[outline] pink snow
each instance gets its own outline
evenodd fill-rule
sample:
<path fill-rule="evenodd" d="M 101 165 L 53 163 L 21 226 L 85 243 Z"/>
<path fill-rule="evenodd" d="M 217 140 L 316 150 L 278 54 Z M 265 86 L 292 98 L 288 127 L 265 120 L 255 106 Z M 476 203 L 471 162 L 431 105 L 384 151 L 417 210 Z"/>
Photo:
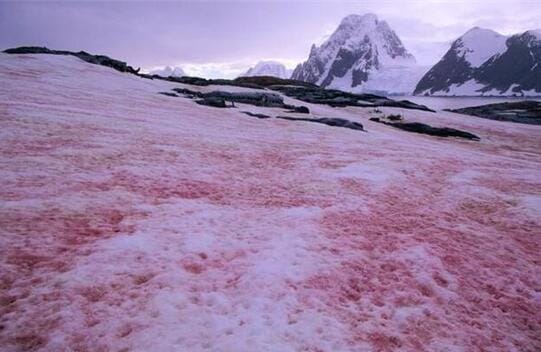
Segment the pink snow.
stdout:
<path fill-rule="evenodd" d="M 279 115 L 281 110 L 240 105 L 236 110 L 201 107 L 189 99 L 156 94 L 181 85 L 149 80 L 82 62 L 75 57 L 0 54 L 0 351 L 536 351 L 541 350 L 541 127 L 467 117 L 445 112 L 431 113 L 385 108 L 384 113 L 401 113 L 408 120 L 464 129 L 482 137 L 480 142 L 438 138 L 409 133 L 368 121 L 373 109 L 321 107 L 288 99 L 297 105 L 307 105 L 314 116 L 341 117 L 364 123 L 367 133 L 315 124 L 274 119 L 259 120 L 240 113 L 247 110 Z"/>

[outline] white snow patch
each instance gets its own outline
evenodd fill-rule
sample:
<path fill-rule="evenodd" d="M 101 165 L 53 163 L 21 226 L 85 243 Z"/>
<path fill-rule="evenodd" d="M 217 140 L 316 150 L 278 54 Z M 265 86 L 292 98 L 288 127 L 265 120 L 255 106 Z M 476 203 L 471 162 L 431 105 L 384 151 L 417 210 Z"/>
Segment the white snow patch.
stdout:
<path fill-rule="evenodd" d="M 507 37 L 491 30 L 476 27 L 469 31 L 459 39 L 462 43 L 461 50 L 458 52 L 469 62 L 471 66 L 475 68 L 479 67 L 493 56 L 503 54 L 507 49 L 506 41 Z"/>

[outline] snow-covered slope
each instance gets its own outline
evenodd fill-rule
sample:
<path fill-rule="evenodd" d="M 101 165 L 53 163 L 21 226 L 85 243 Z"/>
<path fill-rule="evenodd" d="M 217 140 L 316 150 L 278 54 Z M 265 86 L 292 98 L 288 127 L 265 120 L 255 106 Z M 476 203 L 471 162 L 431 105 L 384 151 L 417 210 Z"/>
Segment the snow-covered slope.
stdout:
<path fill-rule="evenodd" d="M 166 77 L 172 76 L 175 77 L 181 77 L 185 75 L 185 73 L 181 67 L 173 67 L 167 66 L 162 69 L 158 69 L 150 71 L 150 74 Z"/>
<path fill-rule="evenodd" d="M 489 59 L 496 55 L 500 55 L 507 50 L 506 41 L 508 38 L 492 30 L 476 27 L 470 30 L 457 40 L 456 45 L 456 55 L 464 58 L 467 63 L 473 68 L 478 68 Z"/>
<path fill-rule="evenodd" d="M 322 86 L 355 92 L 370 91 L 385 91 L 389 93 L 411 93 L 415 85 L 422 76 L 423 68 L 417 67 L 414 57 L 406 50 L 399 38 L 386 22 L 378 20 L 377 16 L 373 14 L 364 15 L 350 15 L 344 18 L 337 29 L 320 47 L 312 46 L 308 60 L 296 67 L 291 78 L 318 84 Z M 394 84 L 389 83 L 394 80 Z"/>
<path fill-rule="evenodd" d="M 279 62 L 275 61 L 259 61 L 255 66 L 250 68 L 248 71 L 240 76 L 269 76 L 281 78 L 286 79 L 290 77 L 291 73 L 285 66 L 285 65 Z"/>
<path fill-rule="evenodd" d="M 505 123 L 453 114 L 382 108 L 383 114 L 399 113 L 407 120 L 465 129 L 482 137 L 480 143 L 412 134 L 370 121 L 374 109 L 334 108 L 286 99 L 288 103 L 308 106 L 313 117 L 340 117 L 363 123 L 368 132 L 276 119 L 259 120 L 241 113 L 246 110 L 271 115 L 286 114 L 283 110 L 236 104 L 237 108 L 219 109 L 197 105 L 190 99 L 157 94 L 175 87 L 204 91 L 249 89 L 224 86 L 199 87 L 137 77 L 67 56 L 0 54 L 0 336 L 1 351 L 192 351 L 342 351 L 471 351 L 488 349 L 492 352 L 534 351 L 539 342 L 541 223 L 539 127 Z"/>
<path fill-rule="evenodd" d="M 490 30 L 475 27 L 454 42 L 445 56 L 419 81 L 414 94 L 433 95 L 541 95 L 541 40 L 538 31 L 530 31 L 510 37 L 506 37 Z"/>

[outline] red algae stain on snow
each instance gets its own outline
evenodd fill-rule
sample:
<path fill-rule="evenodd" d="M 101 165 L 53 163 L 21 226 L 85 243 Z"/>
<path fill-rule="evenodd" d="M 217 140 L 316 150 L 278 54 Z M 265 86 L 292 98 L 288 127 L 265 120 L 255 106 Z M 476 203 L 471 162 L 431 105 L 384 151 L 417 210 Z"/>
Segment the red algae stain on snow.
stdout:
<path fill-rule="evenodd" d="M 171 199 L 200 199 L 215 205 L 230 205 L 268 207 L 285 207 L 316 206 L 325 207 L 331 205 L 333 200 L 321 195 L 318 189 L 313 188 L 304 188 L 300 185 L 294 183 L 288 184 L 267 184 L 258 179 L 254 181 L 246 180 L 235 182 L 225 180 L 207 181 L 185 178 L 178 178 L 168 175 L 152 177 L 139 176 L 125 172 L 114 174 L 112 178 L 105 182 L 83 182 L 74 187 L 73 191 L 111 191 L 115 189 L 123 189 L 131 193 L 142 196 L 150 203 L 162 202 Z"/>
<path fill-rule="evenodd" d="M 288 305 L 282 324 L 290 324 L 285 339 L 307 334 L 296 320 L 301 312 L 316 313 L 323 318 L 338 322 L 341 335 L 329 337 L 348 350 L 397 351 L 521 351 L 541 351 L 541 301 L 539 224 L 515 211 L 511 195 L 536 194 L 538 183 L 513 177 L 493 153 L 506 148 L 480 145 L 469 161 L 470 150 L 448 143 L 450 150 L 438 150 L 443 144 L 408 144 L 387 140 L 384 148 L 348 140 L 353 146 L 343 149 L 344 140 L 317 140 L 307 134 L 288 142 L 279 133 L 262 129 L 227 135 L 209 134 L 192 120 L 175 110 L 162 127 L 160 117 L 147 119 L 148 108 L 163 104 L 154 97 L 146 102 L 131 101 L 141 112 L 125 103 L 128 96 L 93 96 L 84 91 L 59 93 L 60 98 L 78 102 L 75 106 L 52 107 L 48 94 L 19 93 L 15 102 L 0 104 L 0 111 L 22 139 L 4 140 L 0 156 L 17 161 L 8 165 L 23 170 L 0 193 L 7 206 L 0 209 L 0 231 L 7 244 L 0 249 L 0 346 L 13 350 L 51 350 L 52 335 L 64 336 L 63 348 L 76 351 L 131 351 L 137 338 L 170 334 L 167 321 L 158 319 L 160 313 L 145 311 L 164 287 L 185 295 L 198 314 L 178 329 L 191 329 L 206 349 L 221 348 L 221 340 L 211 323 L 238 312 L 248 296 L 257 296 L 264 290 L 301 303 Z M 149 215 L 133 210 L 134 203 L 165 208 L 176 200 L 197 200 L 217 211 L 221 207 L 242 217 L 248 208 L 267 220 L 260 225 L 252 218 L 243 218 L 225 232 L 227 246 L 210 245 L 171 257 L 176 239 L 171 239 L 166 254 L 134 259 L 114 258 L 107 265 L 132 263 L 138 266 L 94 282 L 64 282 L 56 279 L 95 252 L 99 240 L 135 233 L 135 220 Z M 323 214 L 302 252 L 322 270 L 281 283 L 279 271 L 269 286 L 255 289 L 243 276 L 259 264 L 276 243 L 265 235 L 268 226 L 285 227 L 272 217 L 278 212 L 293 213 L 292 207 L 320 207 Z M 382 161 L 382 168 L 401 175 L 400 184 L 390 182 L 376 191 L 361 179 L 325 176 L 360 160 Z M 482 186 L 490 195 L 477 195 L 448 180 L 458 172 L 470 169 L 498 177 L 470 181 L 469 186 Z M 324 351 L 322 340 L 331 336 L 319 325 L 303 346 L 291 344 L 291 350 Z M 54 161 L 37 177 L 26 176 L 27 161 Z M 26 120 L 12 117 L 17 108 L 30 112 L 42 103 L 45 113 Z M 279 328 L 270 324 L 263 329 L 272 342 L 281 342 Z M 209 293 L 224 297 L 223 308 L 206 300 Z M 239 326 L 254 328 L 249 318 L 233 316 Z M 112 114 L 105 121 L 95 114 L 98 110 Z M 96 116 L 98 122 L 92 125 L 78 121 Z M 139 123 L 155 126 L 139 134 Z M 33 211 L 24 207 L 26 201 L 41 207 Z M 260 315 L 273 315 L 272 308 L 264 307 Z M 135 315 L 158 320 L 131 321 Z M 307 224 L 290 224 L 293 233 Z M 107 121 L 118 121 L 115 129 L 105 127 Z M 274 347 L 266 341 L 252 349 Z M 181 283 L 168 282 L 170 277 L 179 275 Z M 16 79 L 29 80 L 24 69 Z M 71 122 L 66 124 L 54 120 L 57 115 Z M 536 140 L 530 135 L 527 142 L 531 149 Z M 203 218 L 204 226 L 220 226 Z M 76 204 L 85 206 L 73 210 L 67 200 Z M 178 348 L 188 350 L 181 340 L 179 332 Z M 184 131 L 167 123 L 177 121 Z M 173 268 L 171 273 L 163 273 L 167 264 Z M 116 196 L 131 199 L 125 205 Z M 36 133 L 23 135 L 22 128 Z M 534 162 L 538 155 L 523 158 Z"/>
<path fill-rule="evenodd" d="M 0 311 L 0 323 L 13 316 L 19 316 L 25 312 L 27 328 L 23 330 L 30 333 L 34 328 L 41 332 L 37 335 L 27 334 L 23 336 L 0 336 L 0 340 L 23 350 L 37 349 L 46 343 L 43 337 L 55 328 L 58 321 L 55 314 L 69 301 L 68 297 L 70 293 L 59 288 L 50 288 L 42 293 L 41 291 L 27 290 L 31 287 L 41 287 L 58 274 L 69 270 L 78 256 L 88 253 L 85 247 L 95 241 L 113 236 L 119 233 L 127 234 L 133 231 L 133 226 L 125 223 L 125 217 L 135 215 L 126 209 L 92 207 L 80 212 L 57 208 L 31 212 L 27 210 L 4 209 L 0 210 L 0 227 L 5 237 L 10 239 L 7 246 L 3 246 L 0 250 L 3 268 L 1 274 L 3 304 Z M 97 289 L 88 289 L 80 293 L 90 302 L 99 302 L 105 293 Z M 29 304 L 34 307 L 31 311 L 27 311 Z"/>
<path fill-rule="evenodd" d="M 458 170 L 456 163 L 450 170 L 435 167 L 427 174 L 441 182 L 423 181 L 431 186 L 420 193 L 406 194 L 394 186 L 373 199 L 368 211 L 348 210 L 325 212 L 320 225 L 332 244 L 325 250 L 338 264 L 327 271 L 306 279 L 300 294 L 304 305 L 323 309 L 351 327 L 351 344 L 369 343 L 375 351 L 430 351 L 429 344 L 442 340 L 452 341 L 456 345 L 475 350 L 483 350 L 489 345 L 494 352 L 515 349 L 532 352 L 541 348 L 541 336 L 535 333 L 541 330 L 541 319 L 536 318 L 536 311 L 541 311 L 541 303 L 531 299 L 541 287 L 527 278 L 535 277 L 535 270 L 523 274 L 524 269 L 539 259 L 539 253 L 514 242 L 521 238 L 533 248 L 539 247 L 539 238 L 532 236 L 534 224 L 509 217 L 505 210 L 508 205 L 498 198 L 482 201 L 467 198 L 462 202 L 456 202 L 452 215 L 443 217 L 429 205 L 448 195 L 444 183 L 446 172 Z M 490 231 L 478 233 L 451 229 L 456 222 Z M 506 246 L 514 249 L 514 255 L 508 255 L 500 249 Z M 421 251 L 414 248 L 427 248 Z"/>
<path fill-rule="evenodd" d="M 171 198 L 194 199 L 204 198 L 219 203 L 224 200 L 225 186 L 218 184 L 204 181 L 185 178 L 178 178 L 170 176 L 165 176 L 152 178 L 135 175 L 125 172 L 114 174 L 111 180 L 104 183 L 100 183 L 88 184 L 89 187 L 103 190 L 111 190 L 117 187 L 125 189 L 132 193 L 139 194 L 151 201 L 156 201 L 165 200 Z"/>

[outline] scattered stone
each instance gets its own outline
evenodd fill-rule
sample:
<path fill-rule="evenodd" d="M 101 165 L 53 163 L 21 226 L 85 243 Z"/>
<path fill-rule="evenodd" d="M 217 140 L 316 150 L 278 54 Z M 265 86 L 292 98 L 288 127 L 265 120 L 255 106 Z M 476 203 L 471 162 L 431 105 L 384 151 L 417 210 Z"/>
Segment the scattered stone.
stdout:
<path fill-rule="evenodd" d="M 541 102 L 535 101 L 520 101 L 518 102 L 500 103 L 450 110 L 446 110 L 452 112 L 469 115 L 494 120 L 537 125 L 541 125 Z"/>
<path fill-rule="evenodd" d="M 354 122 L 346 119 L 338 118 L 299 118 L 284 116 L 277 116 L 277 118 L 282 119 L 294 121 L 302 121 L 318 123 L 324 124 L 335 127 L 342 127 L 351 129 L 356 130 L 364 131 L 363 125 L 357 122 Z"/>
<path fill-rule="evenodd" d="M 161 94 L 167 96 L 174 97 L 178 97 L 178 95 L 174 93 L 168 92 L 160 92 L 157 94 Z"/>
<path fill-rule="evenodd" d="M 263 114 L 258 113 L 254 113 L 246 111 L 242 111 L 244 114 L 261 119 L 266 119 L 271 118 L 271 116 Z"/>
<path fill-rule="evenodd" d="M 305 106 L 293 106 L 287 105 L 288 110 L 289 108 L 288 112 L 297 113 L 309 114 L 310 112 L 310 110 Z"/>
<path fill-rule="evenodd" d="M 401 121 L 403 119 L 401 115 L 397 114 L 396 115 L 392 114 L 385 117 L 387 118 L 387 119 L 391 121 Z"/>
<path fill-rule="evenodd" d="M 203 99 L 197 100 L 196 101 L 197 104 L 201 105 L 214 107 L 221 108 L 226 108 L 227 106 L 226 102 L 223 98 L 215 97 L 204 97 Z"/>
<path fill-rule="evenodd" d="M 376 117 L 373 117 L 368 120 L 375 122 L 380 122 L 380 118 Z"/>

